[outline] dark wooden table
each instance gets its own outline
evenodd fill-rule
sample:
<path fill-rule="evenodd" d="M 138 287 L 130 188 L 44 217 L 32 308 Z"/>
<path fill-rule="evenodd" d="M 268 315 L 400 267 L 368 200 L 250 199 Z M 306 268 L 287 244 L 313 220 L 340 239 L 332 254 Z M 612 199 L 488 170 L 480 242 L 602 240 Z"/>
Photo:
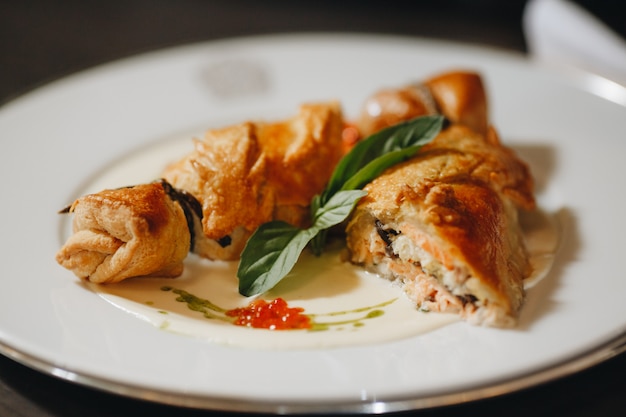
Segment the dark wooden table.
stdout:
<path fill-rule="evenodd" d="M 459 42 L 485 45 L 525 53 L 526 47 L 520 23 L 525 1 L 467 0 L 427 2 L 371 1 L 212 0 L 135 0 L 100 2 L 84 0 L 30 1 L 0 1 L 0 104 L 50 81 L 108 61 L 155 49 L 192 42 L 246 35 L 315 31 L 385 33 L 444 39 Z M 400 413 L 404 415 L 437 416 L 460 415 L 503 416 L 626 416 L 626 353 L 580 372 L 522 391 L 451 407 Z M 222 415 L 229 413 L 182 409 L 108 394 L 37 372 L 0 354 L 0 416 L 42 417 L 47 416 L 199 416 Z M 585 1 L 587 6 L 623 35 L 626 28 L 619 2 L 601 1 Z"/>

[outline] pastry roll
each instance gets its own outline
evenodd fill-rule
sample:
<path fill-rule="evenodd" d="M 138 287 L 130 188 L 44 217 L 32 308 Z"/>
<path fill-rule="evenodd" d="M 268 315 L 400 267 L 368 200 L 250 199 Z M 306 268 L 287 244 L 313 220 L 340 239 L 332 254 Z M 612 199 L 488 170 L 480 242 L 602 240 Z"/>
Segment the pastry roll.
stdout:
<path fill-rule="evenodd" d="M 64 267 L 74 272 L 76 276 L 94 283 L 115 283 L 130 277 L 147 276 L 173 277 L 180 275 L 183 269 L 183 262 L 190 248 L 192 237 L 188 224 L 188 217 L 180 200 L 170 186 L 162 182 L 156 182 L 132 187 L 108 190 L 84 196 L 76 200 L 66 211 L 73 214 L 73 233 L 56 255 L 56 260 Z"/>
<path fill-rule="evenodd" d="M 531 273 L 524 240 L 518 221 L 518 209 L 532 210 L 535 204 L 532 179 L 526 165 L 509 149 L 503 146 L 492 129 L 485 136 L 462 124 L 452 124 L 410 160 L 390 168 L 364 188 L 368 193 L 357 205 L 347 226 L 347 247 L 351 261 L 400 284 L 420 309 L 458 314 L 471 323 L 506 328 L 515 324 L 524 298 L 523 279 Z"/>
<path fill-rule="evenodd" d="M 277 218 L 302 227 L 309 222 L 309 205 L 313 196 L 321 192 L 343 152 L 341 133 L 344 124 L 338 102 L 302 105 L 296 116 L 281 122 L 248 122 L 207 132 L 202 140 L 196 140 L 194 151 L 164 169 L 162 180 L 155 183 L 104 191 L 79 198 L 65 211 L 73 214 L 73 233 L 56 255 L 57 262 L 81 278 L 97 283 L 114 283 L 130 277 L 145 276 L 173 277 L 182 273 L 184 260 L 190 251 L 208 259 L 237 260 L 249 237 L 259 225 Z"/>
<path fill-rule="evenodd" d="M 201 228 L 203 232 L 197 235 L 193 252 L 210 259 L 231 260 L 238 259 L 248 238 L 261 224 L 273 220 L 282 220 L 297 226 L 305 226 L 309 221 L 309 204 L 314 195 L 322 191 L 342 153 L 342 139 L 343 119 L 339 104 L 335 102 L 302 105 L 295 116 L 286 120 L 272 123 L 262 122 L 250 122 L 206 132 L 203 139 L 195 141 L 195 149 L 179 161 L 166 168 L 162 176 L 176 188 L 186 190 L 199 201 L 202 207 Z"/>
<path fill-rule="evenodd" d="M 379 91 L 367 98 L 356 124 L 362 135 L 367 136 L 384 128 L 415 117 L 432 114 L 442 114 L 452 123 L 465 125 L 482 134 L 486 134 L 488 126 L 488 112 L 486 95 L 482 79 L 479 74 L 469 71 L 451 71 L 432 77 L 422 82 L 408 85 L 397 88 L 386 88 Z"/>

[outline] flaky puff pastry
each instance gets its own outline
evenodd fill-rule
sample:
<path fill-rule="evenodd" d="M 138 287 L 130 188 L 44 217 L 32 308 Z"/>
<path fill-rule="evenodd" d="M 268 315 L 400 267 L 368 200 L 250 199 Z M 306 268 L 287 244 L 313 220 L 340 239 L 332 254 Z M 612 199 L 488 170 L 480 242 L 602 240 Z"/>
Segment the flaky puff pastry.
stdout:
<path fill-rule="evenodd" d="M 183 208 L 166 193 L 162 184 L 157 182 L 126 188 L 107 190 L 84 196 L 76 200 L 67 210 L 74 214 L 73 223 L 73 233 L 55 256 L 58 263 L 70 270 L 78 277 L 94 283 L 115 283 L 130 277 L 145 276 L 176 277 L 182 273 L 184 260 L 190 248 L 191 237 Z"/>
<path fill-rule="evenodd" d="M 65 212 L 73 213 L 73 233 L 55 256 L 58 262 L 81 278 L 97 283 L 115 283 L 130 277 L 147 276 L 173 277 L 182 274 L 184 261 L 189 251 L 210 259 L 230 260 L 238 258 L 250 235 L 262 223 L 278 218 L 301 227 L 309 221 L 309 204 L 314 195 L 321 192 L 343 152 L 341 135 L 343 121 L 339 103 L 304 104 L 295 117 L 277 123 L 249 122 L 206 132 L 204 138 L 195 142 L 195 149 L 179 161 L 166 168 L 159 182 L 114 190 L 106 190 L 79 198 Z"/>
<path fill-rule="evenodd" d="M 303 226 L 310 221 L 308 208 L 312 197 L 322 191 L 342 153 L 342 140 L 343 118 L 338 102 L 303 104 L 294 117 L 278 122 L 250 122 L 206 132 L 204 138 L 195 141 L 195 149 L 181 160 L 169 166 L 163 173 L 163 177 L 175 187 L 187 191 L 199 201 L 202 207 L 201 232 L 197 234 L 194 252 L 206 258 L 228 260 L 237 259 L 250 235 L 263 223 L 273 220 L 283 220 L 294 225 Z"/>
<path fill-rule="evenodd" d="M 450 125 L 410 160 L 390 168 L 364 188 L 368 193 L 357 205 L 347 227 L 347 244 L 350 260 L 400 283 L 410 298 L 422 309 L 457 314 L 472 323 L 500 327 L 509 327 L 515 324 L 524 298 L 523 280 L 531 272 L 522 232 L 517 219 L 517 209 L 534 209 L 533 183 L 527 166 L 509 149 L 501 145 L 495 131 L 491 130 L 484 136 L 463 125 Z"/>

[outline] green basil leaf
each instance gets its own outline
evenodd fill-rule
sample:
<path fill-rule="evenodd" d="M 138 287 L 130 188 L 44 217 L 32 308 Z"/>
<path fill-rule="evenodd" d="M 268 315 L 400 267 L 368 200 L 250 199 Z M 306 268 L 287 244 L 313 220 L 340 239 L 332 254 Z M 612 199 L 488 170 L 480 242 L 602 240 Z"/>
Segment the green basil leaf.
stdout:
<path fill-rule="evenodd" d="M 366 165 L 357 172 L 343 184 L 342 190 L 359 189 L 377 177 L 388 168 L 410 158 L 418 152 L 422 145 L 417 145 L 405 149 L 385 154 L 377 158 Z"/>
<path fill-rule="evenodd" d="M 324 206 L 319 208 L 315 214 L 313 227 L 319 230 L 312 240 L 311 249 L 315 255 L 320 255 L 326 242 L 327 232 L 330 228 L 346 220 L 354 208 L 359 199 L 368 194 L 362 190 L 344 190 L 336 193 Z"/>
<path fill-rule="evenodd" d="M 350 214 L 358 200 L 367 194 L 365 191 L 356 189 L 340 191 L 333 195 L 327 203 L 318 209 L 315 215 L 313 227 L 320 230 L 327 229 L 344 221 Z"/>
<path fill-rule="evenodd" d="M 351 190 L 339 192 L 333 196 L 325 206 L 321 207 L 312 226 L 303 230 L 282 221 L 274 221 L 261 225 L 249 239 L 242 253 L 237 273 L 239 280 L 239 291 L 242 295 L 249 296 L 262 293 L 272 288 L 290 272 L 308 243 L 322 231 L 342 222 L 347 218 L 357 201 L 367 193 L 361 190 Z"/>
<path fill-rule="evenodd" d="M 242 253 L 237 273 L 239 280 L 239 291 L 241 295 L 249 296 L 262 293 L 272 288 L 289 273 L 297 261 L 302 251 L 317 232 L 315 229 L 300 229 L 285 222 L 279 221 L 273 221 L 260 226 L 249 239 Z"/>
<path fill-rule="evenodd" d="M 373 160 L 387 153 L 401 150 L 407 148 L 428 143 L 438 134 L 442 127 L 444 118 L 438 114 L 434 116 L 423 116 L 391 126 L 380 131 L 357 143 L 352 150 L 339 161 L 321 197 L 321 206 L 335 193 L 342 189 L 348 189 L 343 185 Z"/>

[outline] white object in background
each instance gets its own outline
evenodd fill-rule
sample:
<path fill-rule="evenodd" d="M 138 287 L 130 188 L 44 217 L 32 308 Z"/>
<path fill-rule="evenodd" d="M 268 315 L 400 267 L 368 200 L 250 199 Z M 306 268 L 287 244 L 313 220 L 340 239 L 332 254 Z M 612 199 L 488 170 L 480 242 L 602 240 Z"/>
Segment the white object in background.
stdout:
<path fill-rule="evenodd" d="M 523 26 L 529 52 L 533 57 L 550 64 L 573 66 L 602 76 L 626 86 L 626 41 L 602 22 L 581 7 L 567 0 L 530 0 L 525 9 L 523 20 Z"/>

